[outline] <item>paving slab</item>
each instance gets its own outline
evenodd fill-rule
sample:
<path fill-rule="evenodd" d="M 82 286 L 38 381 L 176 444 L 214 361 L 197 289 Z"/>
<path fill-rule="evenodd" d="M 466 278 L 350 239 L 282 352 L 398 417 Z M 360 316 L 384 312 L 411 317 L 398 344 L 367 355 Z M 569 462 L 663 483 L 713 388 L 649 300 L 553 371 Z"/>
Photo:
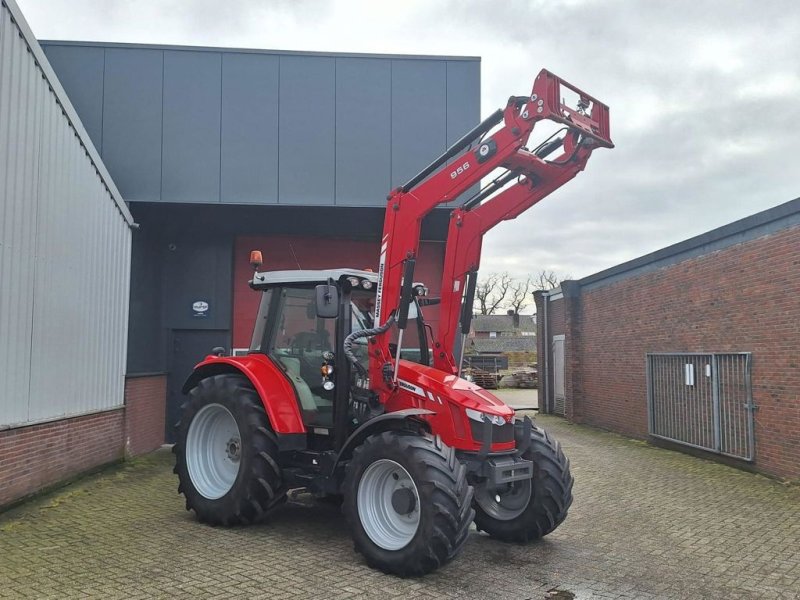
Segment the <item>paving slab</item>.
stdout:
<path fill-rule="evenodd" d="M 349 598 L 593 599 L 598 598 L 799 598 L 800 589 L 800 491 L 761 476 L 543 415 L 536 420 L 562 440 L 576 479 L 574 504 L 564 525 L 542 541 L 527 546 L 502 544 L 473 531 L 462 555 L 450 565 L 422 579 L 401 579 L 370 570 L 355 551 L 338 508 L 314 502 L 307 495 L 281 509 L 269 522 L 257 526 L 227 529 L 201 525 L 185 510 L 171 470 L 172 455 L 164 450 L 87 478 L 0 515 L 0 598 Z"/>

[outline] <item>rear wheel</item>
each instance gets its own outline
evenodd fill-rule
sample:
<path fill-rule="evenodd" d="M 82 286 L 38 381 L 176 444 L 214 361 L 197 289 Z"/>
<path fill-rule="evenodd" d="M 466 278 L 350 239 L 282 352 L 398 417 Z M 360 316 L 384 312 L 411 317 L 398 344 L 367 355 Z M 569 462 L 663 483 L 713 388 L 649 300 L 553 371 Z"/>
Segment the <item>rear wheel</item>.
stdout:
<path fill-rule="evenodd" d="M 177 441 L 173 449 L 176 456 L 175 472 L 179 478 L 178 491 L 186 496 L 186 510 L 193 510 L 200 521 L 215 525 L 246 524 L 260 520 L 272 509 L 285 500 L 285 491 L 277 458 L 277 440 L 271 429 L 261 401 L 249 381 L 241 375 L 225 374 L 202 379 L 189 393 L 189 398 L 182 408 L 181 419 L 177 425 Z"/>
<path fill-rule="evenodd" d="M 521 457 L 533 463 L 533 479 L 514 482 L 494 488 L 485 483 L 475 486 L 475 527 L 502 541 L 519 542 L 529 542 L 540 538 L 554 531 L 565 519 L 572 500 L 573 478 L 569 469 L 569 461 L 563 453 L 560 443 L 540 428 L 532 427 L 530 447 Z M 521 444 L 522 426 L 518 423 L 515 431 L 517 444 Z"/>
<path fill-rule="evenodd" d="M 403 576 L 426 574 L 449 562 L 460 552 L 467 538 L 469 526 L 474 516 L 471 506 L 472 489 L 467 482 L 465 469 L 456 458 L 455 452 L 436 437 L 391 431 L 372 436 L 356 449 L 348 466 L 345 479 L 343 510 L 352 530 L 356 550 L 364 556 L 368 564 L 385 572 Z"/>

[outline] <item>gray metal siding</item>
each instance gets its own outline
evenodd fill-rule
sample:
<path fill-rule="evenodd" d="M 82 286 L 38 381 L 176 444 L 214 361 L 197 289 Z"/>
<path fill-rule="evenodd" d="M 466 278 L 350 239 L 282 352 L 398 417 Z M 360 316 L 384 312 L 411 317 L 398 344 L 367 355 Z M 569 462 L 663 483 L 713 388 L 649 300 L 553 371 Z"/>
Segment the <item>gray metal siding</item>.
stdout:
<path fill-rule="evenodd" d="M 467 132 L 470 127 L 465 127 L 464 123 L 475 123 L 480 112 L 480 64 L 476 62 L 456 61 L 447 61 L 447 91 L 446 95 L 447 107 L 446 142 L 448 146 L 455 142 Z M 481 184 L 477 184 L 465 192 L 462 197 L 453 201 L 450 205 L 457 205 L 479 191 Z"/>
<path fill-rule="evenodd" d="M 102 119 L 104 68 L 104 50 L 100 48 L 71 46 L 69 47 L 60 47 L 54 52 L 46 51 L 47 59 L 56 72 L 71 102 L 80 116 L 82 122 L 96 149 L 102 152 Z"/>
<path fill-rule="evenodd" d="M 162 200 L 178 202 L 220 202 L 220 135 L 221 103 L 221 55 L 197 52 L 165 52 L 164 60 Z"/>
<path fill-rule="evenodd" d="M 226 202 L 272 204 L 278 202 L 278 115 L 279 57 L 248 54 L 224 54 L 222 60 L 221 193 Z"/>
<path fill-rule="evenodd" d="M 337 59 L 336 74 L 336 205 L 372 206 L 385 203 L 385 198 L 390 188 L 391 178 L 391 123 L 390 115 L 391 101 L 391 61 L 376 59 Z"/>
<path fill-rule="evenodd" d="M 279 202 L 312 205 L 334 205 L 335 126 L 335 59 L 325 57 L 292 57 L 281 57 L 280 89 L 279 178 Z"/>
<path fill-rule="evenodd" d="M 161 179 L 162 147 L 161 143 L 163 56 L 162 52 L 151 50 L 130 50 L 106 49 L 105 54 L 105 81 L 104 88 L 102 156 L 105 163 L 114 176 L 115 181 L 125 200 L 158 201 L 161 196 Z"/>
<path fill-rule="evenodd" d="M 83 119 L 102 125 L 102 153 L 127 200 L 256 204 L 367 206 L 383 207 L 390 188 L 406 181 L 480 120 L 480 62 L 476 59 L 400 57 L 231 50 L 84 43 L 46 42 L 49 53 L 76 94 Z M 105 84 L 98 86 L 94 79 L 104 63 Z M 93 82 L 85 90 L 82 81 Z"/>
<path fill-rule="evenodd" d="M 391 145 L 392 153 L 392 187 L 402 185 L 422 169 L 446 149 L 446 63 L 442 61 L 419 62 L 406 60 L 392 61 Z"/>
<path fill-rule="evenodd" d="M 446 68 L 446 80 L 447 84 L 446 97 L 446 137 L 448 145 L 452 144 L 465 134 L 470 127 L 464 125 L 476 122 L 480 111 L 480 64 L 476 62 L 456 61 L 448 61 Z"/>
<path fill-rule="evenodd" d="M 123 404 L 130 258 L 130 216 L 78 117 L 13 0 L 6 0 L 0 11 L 0 428 L 21 425 L 113 408 Z"/>

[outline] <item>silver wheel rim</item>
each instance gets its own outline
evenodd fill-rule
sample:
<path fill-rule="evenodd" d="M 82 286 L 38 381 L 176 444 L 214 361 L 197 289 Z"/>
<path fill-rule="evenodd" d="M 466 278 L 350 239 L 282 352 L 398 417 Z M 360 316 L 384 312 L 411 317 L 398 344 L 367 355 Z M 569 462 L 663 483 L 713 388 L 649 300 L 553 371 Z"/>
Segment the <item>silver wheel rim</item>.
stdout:
<path fill-rule="evenodd" d="M 420 519 L 420 502 L 417 488 L 409 473 L 397 462 L 387 459 L 379 459 L 371 464 L 364 472 L 359 482 L 357 496 L 357 505 L 360 522 L 366 534 L 380 548 L 391 551 L 400 550 L 410 543 L 418 530 Z M 402 513 L 397 511 L 398 497 L 406 502 L 406 507 L 401 508 Z M 409 501 L 413 502 L 413 508 L 406 510 Z"/>
<path fill-rule="evenodd" d="M 521 515 L 527 507 L 531 498 L 531 479 L 526 479 L 492 489 L 486 484 L 479 486 L 475 488 L 475 500 L 483 511 L 492 518 L 503 521 L 511 520 Z"/>
<path fill-rule="evenodd" d="M 219 404 L 210 404 L 205 406 L 196 414 L 189 427 L 186 443 L 186 463 L 189 476 L 194 487 L 203 497 L 213 500 L 224 496 L 233 486 L 238 475 L 241 457 L 241 437 L 236 421 L 228 409 Z"/>

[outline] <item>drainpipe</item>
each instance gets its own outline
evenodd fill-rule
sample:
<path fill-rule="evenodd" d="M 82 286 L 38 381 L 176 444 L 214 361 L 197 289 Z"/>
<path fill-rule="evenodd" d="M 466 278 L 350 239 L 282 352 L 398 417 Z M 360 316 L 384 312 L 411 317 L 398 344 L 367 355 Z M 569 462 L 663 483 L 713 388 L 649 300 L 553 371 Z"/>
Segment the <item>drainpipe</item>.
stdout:
<path fill-rule="evenodd" d="M 539 378 L 540 389 L 542 388 L 543 393 L 539 399 L 539 406 L 540 412 L 550 413 L 549 398 L 549 356 L 551 347 L 549 341 L 549 327 L 548 308 L 550 295 L 548 290 L 542 294 L 543 302 L 543 325 L 542 329 L 543 337 L 543 348 L 544 352 L 543 361 L 543 365 L 544 379 L 540 373 Z"/>

